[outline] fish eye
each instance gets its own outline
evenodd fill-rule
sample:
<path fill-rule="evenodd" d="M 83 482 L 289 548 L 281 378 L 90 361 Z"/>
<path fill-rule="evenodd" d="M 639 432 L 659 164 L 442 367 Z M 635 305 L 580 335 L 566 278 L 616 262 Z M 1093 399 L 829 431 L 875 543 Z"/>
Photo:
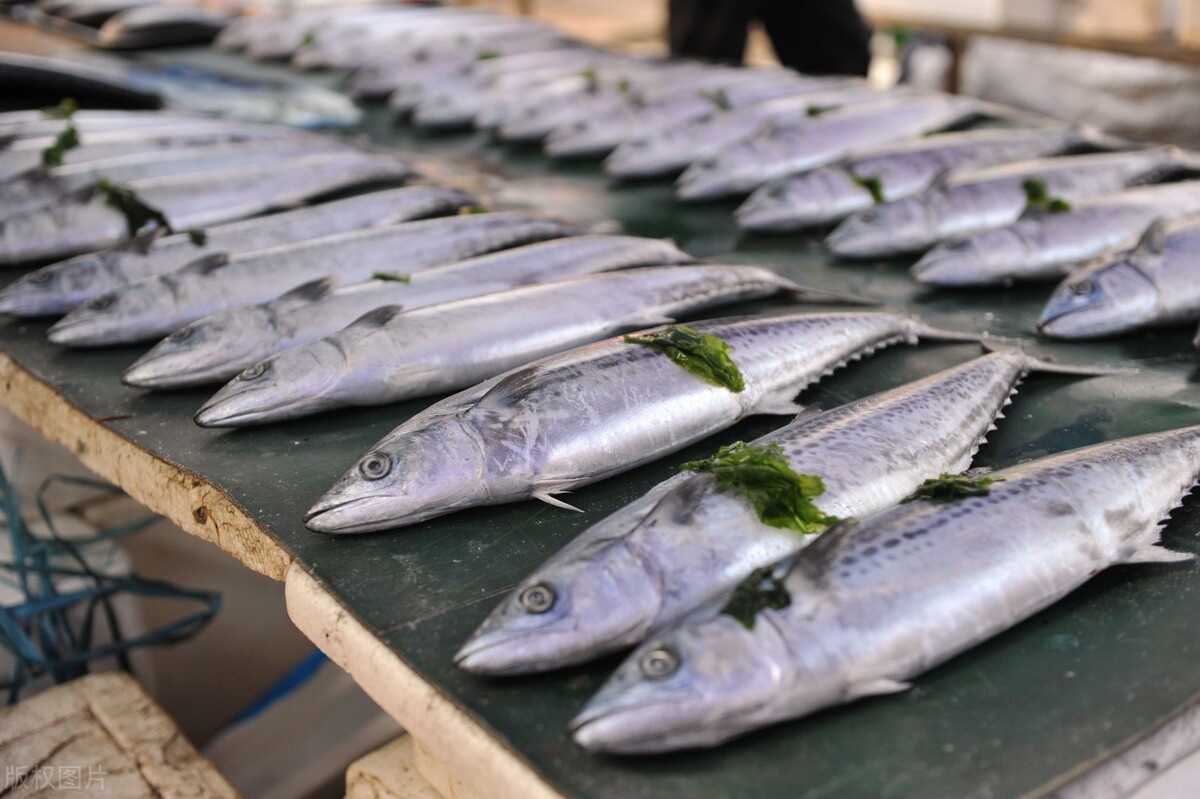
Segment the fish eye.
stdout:
<path fill-rule="evenodd" d="M 267 364 L 260 362 L 247 368 L 239 374 L 239 379 L 246 381 L 254 380 L 262 376 L 267 370 Z"/>
<path fill-rule="evenodd" d="M 1089 279 L 1085 279 L 1071 285 L 1071 292 L 1077 296 L 1083 296 L 1091 294 L 1095 289 L 1094 283 Z"/>
<path fill-rule="evenodd" d="M 28 282 L 39 285 L 49 283 L 52 277 L 52 274 L 48 272 L 39 272 L 32 272 L 27 278 Z"/>
<path fill-rule="evenodd" d="M 189 326 L 186 326 L 175 331 L 168 336 L 169 341 L 177 342 L 186 340 L 193 335 L 193 328 Z"/>
<path fill-rule="evenodd" d="M 664 679 L 676 672 L 680 664 L 679 656 L 673 650 L 666 648 L 659 648 L 650 651 L 643 655 L 640 661 L 640 667 L 643 675 L 649 679 L 656 680 Z"/>
<path fill-rule="evenodd" d="M 88 308 L 96 310 L 102 310 L 107 308 L 112 304 L 113 300 L 112 296 L 107 294 L 97 296 L 88 301 L 86 305 Z"/>
<path fill-rule="evenodd" d="M 970 239 L 959 239 L 944 243 L 943 248 L 948 251 L 960 251 L 968 248 L 970 244 Z"/>
<path fill-rule="evenodd" d="M 554 606 L 556 599 L 556 593 L 552 587 L 544 583 L 538 583 L 527 588 L 521 592 L 518 599 L 523 608 L 529 613 L 538 614 L 547 612 Z"/>
<path fill-rule="evenodd" d="M 778 185 L 769 186 L 765 193 L 766 197 L 773 200 L 780 200 L 784 198 L 786 194 L 786 188 L 782 185 Z"/>
<path fill-rule="evenodd" d="M 869 223 L 875 222 L 878 216 L 875 211 L 866 211 L 860 215 L 860 219 L 862 222 Z"/>
<path fill-rule="evenodd" d="M 382 452 L 375 452 L 368 455 L 361 460 L 358 467 L 361 475 L 368 480 L 378 480 L 383 478 L 390 472 L 392 465 L 391 458 Z"/>

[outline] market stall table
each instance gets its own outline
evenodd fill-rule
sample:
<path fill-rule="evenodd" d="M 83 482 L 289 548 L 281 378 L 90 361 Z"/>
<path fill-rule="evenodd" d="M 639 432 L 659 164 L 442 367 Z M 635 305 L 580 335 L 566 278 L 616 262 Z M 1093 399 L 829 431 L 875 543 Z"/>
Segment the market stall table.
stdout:
<path fill-rule="evenodd" d="M 307 531 L 300 515 L 369 446 L 428 402 L 342 411 L 258 429 L 218 431 L 197 428 L 190 417 L 210 392 L 150 393 L 122 386 L 118 377 L 143 348 L 68 351 L 46 343 L 46 322 L 0 322 L 0 401 L 130 495 L 262 573 L 283 581 L 294 622 L 409 731 L 428 761 L 484 797 L 818 797 L 1038 796 L 1128 748 L 1200 696 L 1194 649 L 1200 616 L 1199 565 L 1116 568 L 1028 622 L 922 677 L 908 693 L 860 702 L 757 733 L 715 750 L 628 759 L 593 755 L 572 744 L 564 727 L 619 660 L 615 658 L 538 677 L 484 681 L 456 670 L 451 656 L 479 622 L 516 582 L 581 530 L 671 474 L 680 463 L 779 426 L 786 417 L 759 417 L 656 463 L 573 493 L 580 515 L 535 502 L 469 510 L 389 533 L 334 538 Z M 371 137 L 404 150 L 437 177 L 482 190 L 497 207 L 541 207 L 586 224 L 616 221 L 628 233 L 673 237 L 697 255 L 768 264 L 802 282 L 904 307 L 943 327 L 1028 336 L 1047 288 L 961 293 L 932 293 L 909 281 L 903 264 L 836 265 L 812 239 L 794 237 L 739 239 L 730 219 L 731 204 L 679 207 L 665 182 L 612 186 L 594 164 L 556 166 L 529 149 L 491 145 L 482 135 L 424 136 L 397 130 L 378 109 L 363 124 Z M 1190 330 L 1175 329 L 1099 343 L 1030 348 L 1067 362 L 1138 366 L 1141 373 L 1089 380 L 1031 377 L 975 462 L 999 467 L 1067 448 L 1200 421 Z M 975 344 L 897 346 L 840 371 L 800 397 L 828 407 L 932 373 L 979 354 Z M 1189 503 L 1165 531 L 1172 549 L 1200 553 L 1200 509 Z M 156 55 L 189 63 L 237 66 L 238 60 L 196 50 Z"/>

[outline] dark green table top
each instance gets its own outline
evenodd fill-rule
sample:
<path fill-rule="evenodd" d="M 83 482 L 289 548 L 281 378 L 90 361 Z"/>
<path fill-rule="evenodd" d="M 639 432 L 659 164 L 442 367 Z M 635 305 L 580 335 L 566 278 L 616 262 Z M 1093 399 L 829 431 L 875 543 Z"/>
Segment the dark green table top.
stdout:
<path fill-rule="evenodd" d="M 105 425 L 154 454 L 210 479 L 257 521 L 380 640 L 566 795 L 607 799 L 649 797 L 1013 797 L 1040 793 L 1072 771 L 1112 753 L 1200 694 L 1195 635 L 1200 629 L 1200 565 L 1114 568 L 1042 614 L 917 680 L 908 693 L 863 701 L 759 732 L 713 751 L 624 759 L 592 755 L 574 746 L 563 731 L 567 722 L 612 669 L 616 659 L 537 678 L 492 681 L 467 676 L 450 665 L 453 653 L 506 590 L 578 532 L 672 473 L 677 465 L 731 441 L 757 436 L 787 421 L 777 417 L 756 418 L 672 457 L 572 494 L 582 516 L 531 502 L 463 512 L 391 533 L 334 539 L 307 531 L 300 515 L 369 445 L 428 403 L 345 411 L 261 429 L 219 432 L 196 428 L 190 418 L 207 391 L 154 394 L 122 387 L 117 376 L 142 350 L 133 347 L 71 353 L 51 346 L 44 339 L 45 323 L 0 322 L 0 349 L 94 418 L 121 416 Z M 827 259 L 814 240 L 799 237 L 740 239 L 729 218 L 730 204 L 682 207 L 673 202 L 667 182 L 612 186 L 594 164 L 554 166 L 528 149 L 491 145 L 478 135 L 416 135 L 394 129 L 384 115 L 373 111 L 364 127 L 372 137 L 405 150 L 439 175 L 481 174 L 498 205 L 541 207 L 585 223 L 615 220 L 629 233 L 672 237 L 696 254 L 771 265 L 790 277 L 823 288 L 853 292 L 911 310 L 938 326 L 1027 336 L 1048 288 L 1029 288 L 952 294 L 923 291 L 906 278 L 904 264 L 836 265 Z M 1179 328 L 1084 345 L 1031 346 L 1067 362 L 1135 365 L 1138 374 L 1087 380 L 1035 376 L 1028 381 L 975 462 L 998 467 L 1077 446 L 1200 421 L 1200 404 L 1190 330 Z M 980 354 L 974 344 L 897 346 L 837 372 L 800 397 L 828 407 L 929 374 Z M 1200 508 L 1189 502 L 1166 527 L 1165 542 L 1174 549 L 1200 553 Z M 211 54 L 179 54 L 205 63 Z"/>

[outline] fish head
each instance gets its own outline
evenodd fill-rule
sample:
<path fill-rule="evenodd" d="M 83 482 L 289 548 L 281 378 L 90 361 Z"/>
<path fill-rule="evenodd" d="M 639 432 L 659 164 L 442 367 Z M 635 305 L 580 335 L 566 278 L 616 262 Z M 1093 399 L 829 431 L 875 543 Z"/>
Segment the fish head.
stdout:
<path fill-rule="evenodd" d="M 1071 275 L 1056 288 L 1041 315 L 1038 325 L 1039 333 L 1056 338 L 1079 338 L 1100 336 L 1125 331 L 1152 320 L 1159 304 L 1158 286 L 1137 266 L 1136 259 L 1127 257 L 1093 266 Z"/>
<path fill-rule="evenodd" d="M 241 306 L 221 311 L 180 328 L 166 337 L 132 364 L 123 375 L 123 382 L 131 386 L 151 388 L 181 388 L 228 380 L 241 370 L 253 365 L 262 356 L 264 343 L 277 340 L 276 318 L 267 304 Z"/>
<path fill-rule="evenodd" d="M 583 548 L 573 547 L 550 561 L 526 579 L 494 610 L 456 655 L 455 663 L 468 672 L 484 675 L 509 675 L 539 672 L 585 661 L 636 642 L 643 636 L 661 605 L 659 585 L 642 560 L 620 539 L 605 538 Z"/>
<path fill-rule="evenodd" d="M 92 298 L 68 313 L 48 330 L 47 336 L 52 343 L 68 346 L 99 346 L 134 342 L 163 335 L 161 317 L 161 310 L 175 308 L 175 298 L 171 284 L 164 280 L 150 278 Z"/>
<path fill-rule="evenodd" d="M 835 220 L 843 214 L 856 209 L 852 206 L 847 207 L 847 200 L 860 199 L 863 204 L 870 205 L 872 201 L 869 191 L 857 185 L 845 170 L 833 168 L 822 168 L 797 176 L 791 176 L 771 181 L 754 191 L 735 213 L 739 227 L 752 230 L 788 230 L 823 224 Z"/>
<path fill-rule="evenodd" d="M 645 642 L 622 664 L 569 725 L 575 741 L 588 750 L 616 753 L 649 753 L 690 747 L 711 746 L 759 726 L 780 691 L 783 644 L 772 627 L 760 618 L 754 629 L 748 629 L 730 616 L 719 614 L 693 621 Z"/>
<path fill-rule="evenodd" d="M 826 245 L 836 256 L 853 259 L 881 257 L 920 249 L 926 245 L 932 223 L 929 207 L 923 198 L 910 198 L 877 206 L 850 216 L 833 230 L 825 240 Z"/>
<path fill-rule="evenodd" d="M 749 144 L 739 140 L 712 153 L 701 157 L 692 162 L 681 174 L 675 183 L 675 193 L 677 198 L 684 201 L 702 201 L 720 198 L 732 192 L 731 172 L 736 165 L 749 160 L 751 154 Z"/>
<path fill-rule="evenodd" d="M 312 414 L 341 405 L 334 394 L 350 369 L 345 352 L 333 338 L 326 338 L 277 353 L 246 368 L 223 387 L 201 407 L 195 417 L 198 424 L 205 427 L 236 427 L 284 420 Z"/>
<path fill-rule="evenodd" d="M 306 526 L 318 532 L 344 534 L 383 530 L 411 524 L 484 502 L 489 498 L 485 469 L 486 463 L 477 435 L 455 414 L 434 419 L 424 426 L 395 433 L 381 441 L 358 461 L 305 515 Z"/>
<path fill-rule="evenodd" d="M 24 317 L 31 316 L 63 314 L 80 305 L 110 287 L 112 281 L 105 279 L 110 273 L 109 262 L 112 256 L 110 252 L 100 251 L 79 256 L 32 271 L 18 278 L 0 291 L 0 313 L 9 313 Z"/>

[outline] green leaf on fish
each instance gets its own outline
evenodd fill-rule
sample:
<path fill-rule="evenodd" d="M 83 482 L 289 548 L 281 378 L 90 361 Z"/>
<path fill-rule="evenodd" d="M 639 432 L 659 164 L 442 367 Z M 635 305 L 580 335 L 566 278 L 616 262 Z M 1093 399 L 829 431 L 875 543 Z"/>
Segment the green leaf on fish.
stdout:
<path fill-rule="evenodd" d="M 489 209 L 474 205 L 464 205 L 459 208 L 456 215 L 473 215 L 489 213 Z"/>
<path fill-rule="evenodd" d="M 806 112 L 806 116 L 813 118 L 819 117 L 837 108 L 839 106 L 833 105 L 827 105 L 823 106 L 819 105 L 808 106 Z"/>
<path fill-rule="evenodd" d="M 1071 204 L 1066 200 L 1051 196 L 1044 180 L 1037 178 L 1032 178 L 1024 181 L 1022 185 L 1025 193 L 1027 202 L 1025 212 L 1038 211 L 1053 213 L 1064 213 L 1072 210 Z"/>
<path fill-rule="evenodd" d="M 626 343 L 645 345 L 660 350 L 670 359 L 687 371 L 714 385 L 726 388 L 735 393 L 743 391 L 745 387 L 743 376 L 730 356 L 730 347 L 727 342 L 714 335 L 703 333 L 691 327 L 672 325 L 662 331 L 643 335 L 628 335 L 623 338 Z"/>
<path fill-rule="evenodd" d="M 732 109 L 732 104 L 727 94 L 724 89 L 718 89 L 711 91 L 700 91 L 699 95 L 713 104 L 719 111 L 728 111 Z"/>
<path fill-rule="evenodd" d="M 491 50 L 486 50 L 479 53 L 476 59 L 480 61 L 492 60 L 502 56 L 502 52 Z"/>
<path fill-rule="evenodd" d="M 198 228 L 191 228 L 186 231 L 187 235 L 191 244 L 196 247 L 203 247 L 207 244 L 208 238 L 205 230 Z"/>
<path fill-rule="evenodd" d="M 937 477 L 925 480 L 923 484 L 901 502 L 906 503 L 920 499 L 926 499 L 938 502 L 947 502 L 974 496 L 984 496 L 989 494 L 991 490 L 990 486 L 997 482 L 1003 482 L 1004 478 L 980 477 L 972 477 L 961 474 L 943 473 Z"/>
<path fill-rule="evenodd" d="M 411 275 L 405 273 L 395 272 L 374 272 L 371 278 L 375 280 L 396 282 L 411 283 Z"/>
<path fill-rule="evenodd" d="M 688 471 L 711 473 L 716 477 L 718 485 L 739 492 L 754 506 L 761 521 L 770 526 L 791 530 L 805 535 L 818 533 L 839 520 L 823 512 L 812 503 L 812 499 L 824 493 L 826 487 L 820 477 L 798 473 L 792 469 L 779 444 L 753 445 L 738 442 L 721 448 L 713 457 L 684 464 L 681 468 Z"/>
<path fill-rule="evenodd" d="M 754 571 L 739 584 L 728 601 L 722 608 L 720 613 L 732 617 L 748 630 L 753 630 L 758 614 L 765 609 L 779 610 L 788 607 L 791 603 L 791 596 L 781 578 L 776 576 L 774 566 L 767 566 Z"/>
<path fill-rule="evenodd" d="M 311 47 L 315 44 L 316 38 L 315 31 L 311 31 L 306 32 L 300 42 L 297 48 L 299 50 Z"/>
<path fill-rule="evenodd" d="M 872 176 L 863 176 L 852 173 L 852 179 L 854 183 L 868 191 L 872 197 L 875 204 L 883 204 L 885 201 L 882 180 L 878 175 Z"/>
<path fill-rule="evenodd" d="M 43 167 L 54 167 L 62 165 L 65 152 L 80 147 L 81 141 L 77 128 L 73 125 L 73 117 L 77 109 L 77 103 L 71 98 L 64 98 L 57 106 L 53 106 L 42 109 L 42 113 L 48 117 L 64 120 L 66 124 L 63 131 L 59 133 L 52 144 L 41 151 L 41 163 Z"/>
<path fill-rule="evenodd" d="M 157 226 L 167 233 L 174 232 L 169 221 L 162 211 L 142 201 L 133 190 L 108 179 L 104 178 L 97 183 L 97 189 L 105 196 L 105 204 L 121 213 L 125 218 L 128 235 L 131 239 L 148 226 Z"/>
<path fill-rule="evenodd" d="M 589 68 L 582 71 L 580 75 L 586 81 L 585 91 L 590 92 L 595 92 L 599 85 L 599 76 L 597 70 L 593 68 Z"/>
<path fill-rule="evenodd" d="M 622 94 L 628 94 L 632 87 L 632 84 L 629 78 L 621 78 L 616 85 L 618 92 Z"/>

